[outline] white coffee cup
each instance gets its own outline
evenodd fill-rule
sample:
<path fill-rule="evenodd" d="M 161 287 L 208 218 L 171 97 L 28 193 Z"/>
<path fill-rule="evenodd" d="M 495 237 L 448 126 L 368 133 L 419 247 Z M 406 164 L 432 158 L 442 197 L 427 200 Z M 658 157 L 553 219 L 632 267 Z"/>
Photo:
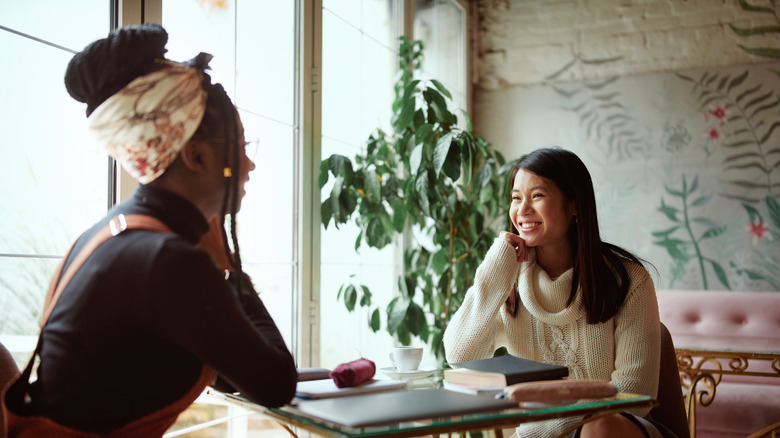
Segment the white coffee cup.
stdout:
<path fill-rule="evenodd" d="M 401 347 L 394 347 L 390 355 L 390 359 L 398 372 L 409 372 L 418 370 L 423 356 L 423 348 L 421 347 L 399 346 Z"/>

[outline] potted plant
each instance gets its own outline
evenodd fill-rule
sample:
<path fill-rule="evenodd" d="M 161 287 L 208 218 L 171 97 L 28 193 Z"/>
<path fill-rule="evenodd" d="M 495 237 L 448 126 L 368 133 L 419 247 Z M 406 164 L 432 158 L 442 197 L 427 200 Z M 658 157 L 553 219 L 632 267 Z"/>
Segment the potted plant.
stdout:
<path fill-rule="evenodd" d="M 321 190 L 332 175 L 334 183 L 328 197 L 321 204 L 322 223 L 327 227 L 332 220 L 336 226 L 352 221 L 361 229 L 354 246 L 358 248 L 363 240 L 371 247 L 382 248 L 412 229 L 429 236 L 431 241 L 426 246 L 414 241 L 405 249 L 402 274 L 398 280 L 398 295 L 386 307 L 386 329 L 404 345 L 410 344 L 414 335 L 429 345 L 438 359 L 444 358 L 442 336 L 450 317 L 461 304 L 484 254 L 497 234 L 493 226 L 506 216 L 505 174 L 512 166 L 485 139 L 474 134 L 467 114 L 463 112 L 465 129 L 458 129 L 458 117 L 449 109 L 450 93 L 438 80 L 417 78 L 422 65 L 422 42 L 402 38 L 400 45 L 400 71 L 396 82 L 391 132 L 376 131 L 368 138 L 365 150 L 352 159 L 335 153 L 321 162 L 318 182 Z M 372 308 L 369 324 L 374 333 L 381 328 L 381 310 L 372 303 L 370 289 L 347 281 L 339 290 L 338 297 L 350 312 L 357 306 Z"/>

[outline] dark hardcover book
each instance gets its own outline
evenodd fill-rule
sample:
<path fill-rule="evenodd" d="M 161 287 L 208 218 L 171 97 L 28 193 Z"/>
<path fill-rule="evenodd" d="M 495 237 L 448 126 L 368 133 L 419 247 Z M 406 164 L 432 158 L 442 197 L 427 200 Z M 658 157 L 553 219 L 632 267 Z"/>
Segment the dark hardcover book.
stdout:
<path fill-rule="evenodd" d="M 559 379 L 568 376 L 568 368 L 564 366 L 544 363 L 508 355 L 504 355 L 491 358 L 449 364 L 454 368 L 444 370 L 444 379 L 450 382 L 489 386 L 506 386 L 522 382 Z"/>

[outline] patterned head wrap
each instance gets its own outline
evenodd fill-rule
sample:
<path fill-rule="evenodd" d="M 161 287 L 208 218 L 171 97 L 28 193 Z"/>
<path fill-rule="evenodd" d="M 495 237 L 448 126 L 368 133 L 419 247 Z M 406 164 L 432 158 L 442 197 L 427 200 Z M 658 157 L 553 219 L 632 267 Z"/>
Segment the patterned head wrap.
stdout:
<path fill-rule="evenodd" d="M 160 176 L 174 160 L 183 147 L 196 131 L 206 110 L 207 92 L 203 85 L 206 67 L 212 56 L 202 53 L 189 63 L 178 63 L 162 59 L 160 69 L 146 75 L 138 77 L 100 104 L 88 118 L 89 129 L 112 156 L 133 177 L 143 184 L 150 183 Z"/>

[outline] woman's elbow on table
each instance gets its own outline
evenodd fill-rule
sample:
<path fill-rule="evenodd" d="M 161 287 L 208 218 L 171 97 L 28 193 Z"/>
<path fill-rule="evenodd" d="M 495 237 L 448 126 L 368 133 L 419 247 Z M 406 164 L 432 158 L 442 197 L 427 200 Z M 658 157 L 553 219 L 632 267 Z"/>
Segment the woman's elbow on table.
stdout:
<path fill-rule="evenodd" d="M 266 407 L 280 407 L 290 402 L 294 396 L 297 384 L 297 371 L 293 366 L 291 369 L 287 369 L 283 372 L 274 373 L 265 378 L 259 379 L 256 385 L 250 390 L 241 391 L 242 395 L 253 402 Z"/>

